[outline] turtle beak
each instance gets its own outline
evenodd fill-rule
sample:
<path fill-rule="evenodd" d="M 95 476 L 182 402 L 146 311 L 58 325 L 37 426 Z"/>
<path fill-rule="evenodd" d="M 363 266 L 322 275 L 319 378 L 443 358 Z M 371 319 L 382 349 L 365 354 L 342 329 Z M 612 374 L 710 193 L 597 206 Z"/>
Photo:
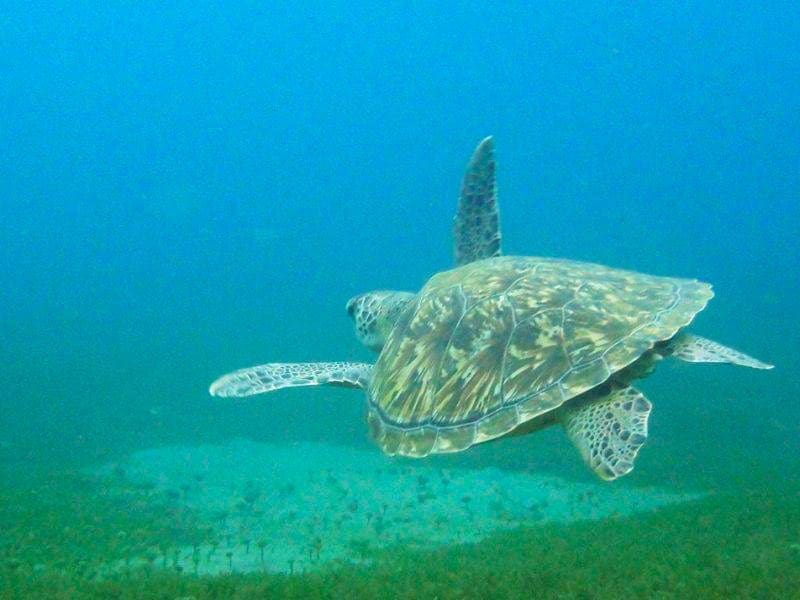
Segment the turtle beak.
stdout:
<path fill-rule="evenodd" d="M 351 318 L 354 318 L 356 306 L 359 298 L 358 296 L 352 298 L 347 302 L 346 306 L 346 310 L 348 314 Z"/>

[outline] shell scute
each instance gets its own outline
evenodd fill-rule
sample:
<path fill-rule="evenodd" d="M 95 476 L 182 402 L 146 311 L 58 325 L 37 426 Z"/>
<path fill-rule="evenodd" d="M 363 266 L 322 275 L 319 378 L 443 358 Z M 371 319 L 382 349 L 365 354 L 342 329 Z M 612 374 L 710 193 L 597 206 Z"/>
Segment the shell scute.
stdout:
<path fill-rule="evenodd" d="M 478 421 L 476 425 L 476 442 L 484 441 L 498 437 L 514 429 L 520 422 L 516 406 L 512 405 L 498 410 Z"/>
<path fill-rule="evenodd" d="M 514 329 L 514 318 L 512 306 L 505 296 L 499 295 L 482 301 L 466 311 L 454 330 L 441 363 L 437 390 L 434 397 L 432 413 L 433 419 L 442 424 L 457 420 L 469 420 L 471 415 L 482 415 L 492 410 L 501 397 L 502 373 L 496 366 L 501 363 L 508 339 Z M 470 413 L 465 415 L 461 409 L 466 403 L 470 403 Z"/>
<path fill-rule="evenodd" d="M 376 383 L 372 390 L 372 396 L 382 399 L 381 406 L 384 413 L 395 415 L 403 424 L 416 423 L 416 415 L 427 415 L 431 412 L 436 388 L 437 370 L 430 366 L 440 364 L 448 346 L 451 335 L 464 311 L 465 297 L 457 286 L 452 286 L 434 294 L 423 295 L 414 306 L 403 315 L 403 322 L 397 325 L 387 341 L 393 352 L 391 364 L 378 363 L 374 379 Z"/>
<path fill-rule="evenodd" d="M 504 402 L 511 402 L 518 397 L 537 393 L 554 384 L 571 365 L 564 351 L 561 321 L 561 311 L 557 309 L 549 309 L 538 313 L 518 324 L 510 338 L 505 355 L 505 359 L 502 367 Z"/>
<path fill-rule="evenodd" d="M 476 435 L 476 423 L 468 423 L 457 427 L 443 428 L 438 431 L 436 442 L 433 448 L 433 452 L 440 453 L 447 453 L 458 452 L 467 449 L 475 443 Z"/>

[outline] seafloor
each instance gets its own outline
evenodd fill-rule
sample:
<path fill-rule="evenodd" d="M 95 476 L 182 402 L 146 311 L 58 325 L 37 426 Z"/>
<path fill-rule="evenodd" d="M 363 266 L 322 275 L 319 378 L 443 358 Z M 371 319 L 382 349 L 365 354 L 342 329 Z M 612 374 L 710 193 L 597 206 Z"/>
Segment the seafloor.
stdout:
<path fill-rule="evenodd" d="M 5 480 L 0 496 L 0 596 L 7 598 L 233 598 L 266 597 L 327 598 L 620 598 L 792 598 L 800 587 L 800 488 L 793 477 L 777 479 L 766 472 L 746 490 L 672 492 L 657 486 L 603 485 L 546 474 L 504 472 L 496 469 L 465 469 L 420 461 L 387 461 L 380 453 L 312 443 L 281 446 L 240 441 L 214 446 L 167 446 L 127 454 L 92 468 L 46 470 Z"/>

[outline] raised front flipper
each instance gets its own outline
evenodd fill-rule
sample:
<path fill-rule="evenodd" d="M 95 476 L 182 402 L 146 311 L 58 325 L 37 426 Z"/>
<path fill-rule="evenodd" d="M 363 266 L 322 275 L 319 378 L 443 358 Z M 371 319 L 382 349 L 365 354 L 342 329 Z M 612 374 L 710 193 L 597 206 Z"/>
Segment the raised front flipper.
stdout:
<path fill-rule="evenodd" d="M 366 388 L 371 375 L 372 365 L 365 363 L 335 362 L 322 362 L 318 363 L 273 363 L 242 369 L 225 375 L 211 384 L 209 391 L 211 395 L 221 397 L 244 397 L 268 392 L 287 387 L 312 386 L 325 384 Z"/>
<path fill-rule="evenodd" d="M 710 363 L 727 363 L 757 369 L 773 369 L 773 365 L 763 362 L 741 352 L 708 339 L 688 333 L 681 333 L 667 343 L 666 350 L 667 354 L 687 362 Z"/>
<path fill-rule="evenodd" d="M 454 223 L 454 244 L 455 264 L 459 266 L 478 260 L 500 255 L 500 232 L 495 170 L 493 138 L 491 136 L 484 139 L 474 151 L 463 178 L 459 203 Z"/>
<path fill-rule="evenodd" d="M 637 390 L 632 387 L 617 388 L 605 395 L 591 395 L 575 407 L 566 406 L 561 415 L 561 420 L 568 436 L 578 449 L 587 465 L 602 479 L 610 481 L 628 473 L 633 469 L 637 453 L 647 439 L 648 419 L 651 409 L 651 403 Z"/>

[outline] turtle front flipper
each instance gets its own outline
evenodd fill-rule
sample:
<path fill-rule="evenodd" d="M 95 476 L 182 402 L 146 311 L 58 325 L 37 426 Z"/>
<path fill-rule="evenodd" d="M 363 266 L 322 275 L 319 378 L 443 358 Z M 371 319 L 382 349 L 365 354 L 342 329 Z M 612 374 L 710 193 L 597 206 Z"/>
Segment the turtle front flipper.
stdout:
<path fill-rule="evenodd" d="M 666 354 L 687 362 L 708 363 L 725 363 L 757 369 L 772 369 L 774 365 L 765 363 L 734 349 L 702 337 L 687 333 L 681 333 L 666 344 Z"/>
<path fill-rule="evenodd" d="M 349 387 L 358 387 L 366 389 L 369 383 L 373 365 L 365 363 L 343 362 L 321 362 L 317 363 L 271 363 L 238 370 L 221 377 L 211 384 L 209 392 L 212 396 L 225 397 L 244 397 L 268 392 L 287 387 L 311 386 L 328 384 Z"/>
<path fill-rule="evenodd" d="M 652 404 L 637 390 L 629 386 L 603 392 L 599 391 L 590 392 L 585 400 L 581 399 L 575 406 L 566 406 L 561 415 L 561 421 L 568 436 L 578 449 L 587 465 L 602 479 L 610 481 L 631 472 L 637 453 L 647 439 L 648 419 Z"/>
<path fill-rule="evenodd" d="M 463 178 L 458 207 L 454 223 L 454 246 L 455 262 L 457 267 L 477 260 L 494 257 L 500 255 L 500 231 L 497 195 L 493 137 L 486 138 L 478 145 L 471 158 Z"/>

